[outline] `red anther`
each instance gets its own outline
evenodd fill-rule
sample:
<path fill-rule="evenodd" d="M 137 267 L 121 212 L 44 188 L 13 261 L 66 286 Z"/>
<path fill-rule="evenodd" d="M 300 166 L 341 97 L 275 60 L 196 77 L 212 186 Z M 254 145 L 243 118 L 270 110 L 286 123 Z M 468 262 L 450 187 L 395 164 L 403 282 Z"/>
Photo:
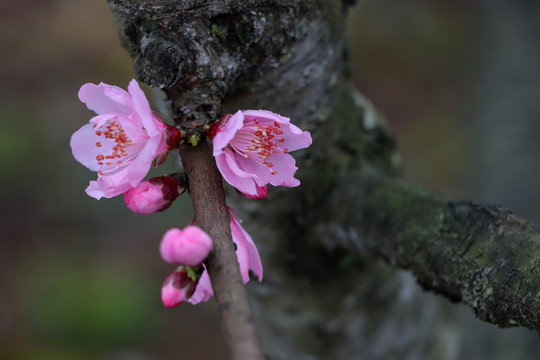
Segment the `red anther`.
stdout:
<path fill-rule="evenodd" d="M 284 148 L 283 151 L 283 153 L 287 154 L 289 151 L 287 148 Z"/>
<path fill-rule="evenodd" d="M 102 146 L 101 142 L 96 142 L 96 146 L 98 147 L 102 147 Z"/>

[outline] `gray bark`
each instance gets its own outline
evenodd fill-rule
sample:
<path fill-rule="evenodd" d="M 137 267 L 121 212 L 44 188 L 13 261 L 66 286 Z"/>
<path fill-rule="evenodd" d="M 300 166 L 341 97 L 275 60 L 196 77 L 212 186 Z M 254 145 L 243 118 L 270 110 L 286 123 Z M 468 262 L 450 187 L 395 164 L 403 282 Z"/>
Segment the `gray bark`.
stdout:
<path fill-rule="evenodd" d="M 411 278 L 373 260 L 378 257 L 393 265 L 411 271 L 423 287 L 470 306 L 481 319 L 503 326 L 523 326 L 539 332 L 540 283 L 540 238 L 533 226 L 502 208 L 449 199 L 428 190 L 409 184 L 399 177 L 399 156 L 381 118 L 365 99 L 355 92 L 349 83 L 343 24 L 347 4 L 341 1 L 227 1 L 211 3 L 203 1 L 110 1 L 122 42 L 134 57 L 136 77 L 152 85 L 163 87 L 176 103 L 175 121 L 187 132 L 203 132 L 205 124 L 220 114 L 242 109 L 264 108 L 288 116 L 302 128 L 311 131 L 315 144 L 309 149 L 296 154 L 302 186 L 294 189 L 271 189 L 267 200 L 241 202 L 244 214 L 251 214 L 245 223 L 259 246 L 265 267 L 265 281 L 254 289 L 254 307 L 266 354 L 275 359 L 405 358 L 428 358 L 451 359 L 474 354 L 474 350 L 453 351 L 439 337 L 454 337 L 452 325 L 441 326 L 438 335 L 426 330 L 430 312 L 437 313 L 437 305 L 424 300 L 424 295 L 409 290 Z"/>

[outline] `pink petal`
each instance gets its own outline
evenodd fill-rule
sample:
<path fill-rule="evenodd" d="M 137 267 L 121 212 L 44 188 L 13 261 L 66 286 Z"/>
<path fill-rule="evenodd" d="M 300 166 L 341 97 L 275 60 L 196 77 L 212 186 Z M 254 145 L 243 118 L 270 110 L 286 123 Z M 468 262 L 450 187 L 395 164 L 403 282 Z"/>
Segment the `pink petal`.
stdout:
<path fill-rule="evenodd" d="M 211 283 L 207 270 L 205 269 L 200 278 L 195 291 L 188 301 L 193 305 L 197 304 L 201 302 L 206 302 L 214 295 Z"/>
<path fill-rule="evenodd" d="M 132 188 L 128 183 L 117 185 L 113 182 L 107 181 L 108 179 L 104 179 L 104 177 L 100 177 L 97 181 L 91 181 L 89 185 L 85 190 L 88 195 L 98 200 L 103 197 L 107 198 L 111 198 L 122 194 Z"/>
<path fill-rule="evenodd" d="M 284 143 L 280 144 L 280 147 L 289 149 L 287 151 L 292 151 L 308 147 L 312 144 L 312 141 L 310 133 L 302 130 L 290 122 L 289 118 L 271 112 L 266 110 L 244 110 L 244 117 L 247 119 L 256 119 L 269 121 L 270 123 L 277 122 L 282 125 L 281 129 L 283 133 L 280 137 L 284 138 Z"/>
<path fill-rule="evenodd" d="M 118 87 L 102 83 L 98 85 L 87 83 L 80 88 L 78 96 L 80 100 L 87 105 L 88 108 L 98 114 L 117 113 L 122 113 L 128 115 L 134 111 L 130 95 L 124 90 Z"/>
<path fill-rule="evenodd" d="M 307 131 L 303 131 L 294 125 L 289 123 L 288 127 L 289 127 L 288 131 L 282 128 L 284 132 L 281 136 L 285 141 L 279 145 L 282 148 L 287 148 L 289 152 L 309 147 L 312 143 L 312 139 L 310 133 Z"/>
<path fill-rule="evenodd" d="M 149 136 L 152 137 L 156 135 L 161 132 L 163 128 L 158 126 L 153 116 L 152 111 L 144 93 L 137 82 L 134 79 L 129 83 L 128 90 L 132 97 L 134 107 L 137 113 L 140 117 L 142 121 L 142 124 Z"/>
<path fill-rule="evenodd" d="M 237 245 L 237 255 L 244 284 L 249 281 L 249 270 L 252 270 L 255 275 L 262 281 L 263 271 L 262 263 L 256 247 L 251 237 L 243 228 L 240 224 L 239 218 L 237 214 L 233 209 L 229 208 L 229 212 L 231 219 L 231 232 L 233 236 L 233 240 Z"/>
<path fill-rule="evenodd" d="M 244 169 L 247 174 L 254 174 L 258 177 L 256 179 L 257 185 L 261 186 L 267 184 L 271 184 L 275 186 L 285 186 L 292 187 L 297 186 L 301 183 L 293 177 L 298 168 L 295 165 L 295 160 L 290 154 L 273 154 L 266 160 L 274 165 L 270 168 L 260 163 L 241 157 L 237 157 L 239 163 L 242 169 Z M 272 176 L 272 171 L 277 172 Z"/>
<path fill-rule="evenodd" d="M 91 170 L 97 171 L 102 167 L 97 164 L 96 156 L 103 153 L 103 150 L 96 146 L 96 142 L 100 142 L 101 138 L 96 135 L 94 127 L 92 124 L 87 124 L 82 127 L 71 136 L 70 145 L 72 149 L 72 153 L 76 160 Z"/>
<path fill-rule="evenodd" d="M 130 116 L 118 116 L 117 119 L 119 123 L 122 127 L 126 135 L 133 143 L 137 143 L 145 141 L 149 139 L 150 137 L 143 128 L 142 123 L 139 118 L 135 113 Z"/>
<path fill-rule="evenodd" d="M 98 115 L 89 120 L 89 123 L 94 124 L 95 124 L 96 128 L 96 129 L 102 127 L 107 121 L 115 118 L 119 116 L 121 114 L 115 113 L 108 113 L 106 114 Z"/>
<path fill-rule="evenodd" d="M 250 195 L 257 195 L 257 189 L 255 181 L 258 175 L 247 173 L 239 167 L 234 154 L 231 149 L 227 148 L 222 151 L 222 153 L 215 158 L 217 166 L 225 180 L 241 192 Z"/>
<path fill-rule="evenodd" d="M 274 154 L 269 157 L 268 161 L 275 165 L 271 168 L 277 173 L 274 175 L 270 175 L 269 183 L 275 186 L 279 186 L 294 187 L 300 185 L 300 181 L 294 178 L 294 176 L 298 168 L 295 165 L 296 161 L 291 155 L 287 154 Z"/>
<path fill-rule="evenodd" d="M 221 127 L 219 129 L 217 133 L 212 140 L 213 148 L 213 155 L 217 156 L 221 154 L 221 150 L 226 147 L 229 143 L 234 137 L 237 131 L 242 128 L 244 121 L 244 117 L 242 111 L 238 110 L 233 116 L 229 117 L 228 121 Z"/>
<path fill-rule="evenodd" d="M 139 153 L 126 168 L 125 179 L 130 183 L 131 187 L 135 187 L 146 175 L 150 169 L 153 161 L 155 157 L 159 156 L 159 151 L 163 152 L 163 139 L 158 137 L 154 137 L 149 139 L 144 146 L 144 147 Z"/>

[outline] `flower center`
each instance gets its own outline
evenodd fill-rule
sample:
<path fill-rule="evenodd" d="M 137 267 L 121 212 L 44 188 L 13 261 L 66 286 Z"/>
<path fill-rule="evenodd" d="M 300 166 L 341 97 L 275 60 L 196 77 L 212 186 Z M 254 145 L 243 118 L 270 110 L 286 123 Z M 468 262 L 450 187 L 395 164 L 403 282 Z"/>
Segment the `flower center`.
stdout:
<path fill-rule="evenodd" d="M 124 161 L 128 154 L 127 150 L 128 146 L 132 144 L 132 141 L 126 135 L 122 126 L 115 120 L 107 121 L 106 130 L 96 130 L 95 134 L 100 137 L 104 137 L 104 142 L 110 143 L 112 140 L 115 144 L 112 148 L 112 152 L 108 154 L 99 154 L 96 156 L 97 164 L 110 166 L 117 165 L 121 165 Z M 102 142 L 96 142 L 95 146 L 99 148 L 103 146 Z"/>
<path fill-rule="evenodd" d="M 262 126 L 255 118 L 242 127 L 237 133 L 230 145 L 235 151 L 246 158 L 250 158 L 262 164 L 270 169 L 275 165 L 267 161 L 271 154 L 288 153 L 288 148 L 281 149 L 278 144 L 286 140 L 278 135 L 283 135 L 283 130 L 280 129 L 280 124 L 276 122 Z M 271 169 L 271 175 L 275 175 L 277 171 Z"/>

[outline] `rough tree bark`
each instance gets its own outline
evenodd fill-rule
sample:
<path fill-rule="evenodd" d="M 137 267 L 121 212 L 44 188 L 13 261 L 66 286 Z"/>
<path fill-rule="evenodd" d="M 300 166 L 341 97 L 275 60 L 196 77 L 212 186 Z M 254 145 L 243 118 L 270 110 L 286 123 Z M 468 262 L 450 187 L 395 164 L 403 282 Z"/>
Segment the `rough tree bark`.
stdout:
<path fill-rule="evenodd" d="M 394 357 L 411 359 L 418 349 L 410 344 L 435 337 L 417 330 L 409 337 L 406 332 L 421 315 L 417 312 L 407 316 L 399 314 L 404 297 L 398 274 L 370 258 L 377 256 L 396 266 L 411 271 L 423 287 L 470 306 L 479 318 L 503 327 L 521 326 L 540 332 L 540 234 L 532 225 L 500 207 L 455 200 L 411 184 L 399 177 L 399 156 L 381 118 L 366 100 L 353 89 L 348 76 L 344 23 L 348 1 L 333 0 L 187 1 L 146 0 L 109 0 L 123 45 L 133 55 L 136 78 L 154 86 L 164 88 L 176 107 L 175 120 L 188 133 L 200 133 L 207 122 L 220 114 L 242 109 L 265 108 L 291 117 L 295 123 L 313 134 L 314 144 L 309 150 L 298 153 L 300 187 L 286 190 L 270 189 L 268 200 L 240 202 L 244 212 L 251 216 L 244 222 L 260 246 L 265 267 L 265 282 L 254 289 L 256 315 L 266 353 L 276 359 L 327 359 L 354 358 L 362 353 L 372 359 Z M 398 335 L 402 337 L 382 345 L 381 339 Z"/>

